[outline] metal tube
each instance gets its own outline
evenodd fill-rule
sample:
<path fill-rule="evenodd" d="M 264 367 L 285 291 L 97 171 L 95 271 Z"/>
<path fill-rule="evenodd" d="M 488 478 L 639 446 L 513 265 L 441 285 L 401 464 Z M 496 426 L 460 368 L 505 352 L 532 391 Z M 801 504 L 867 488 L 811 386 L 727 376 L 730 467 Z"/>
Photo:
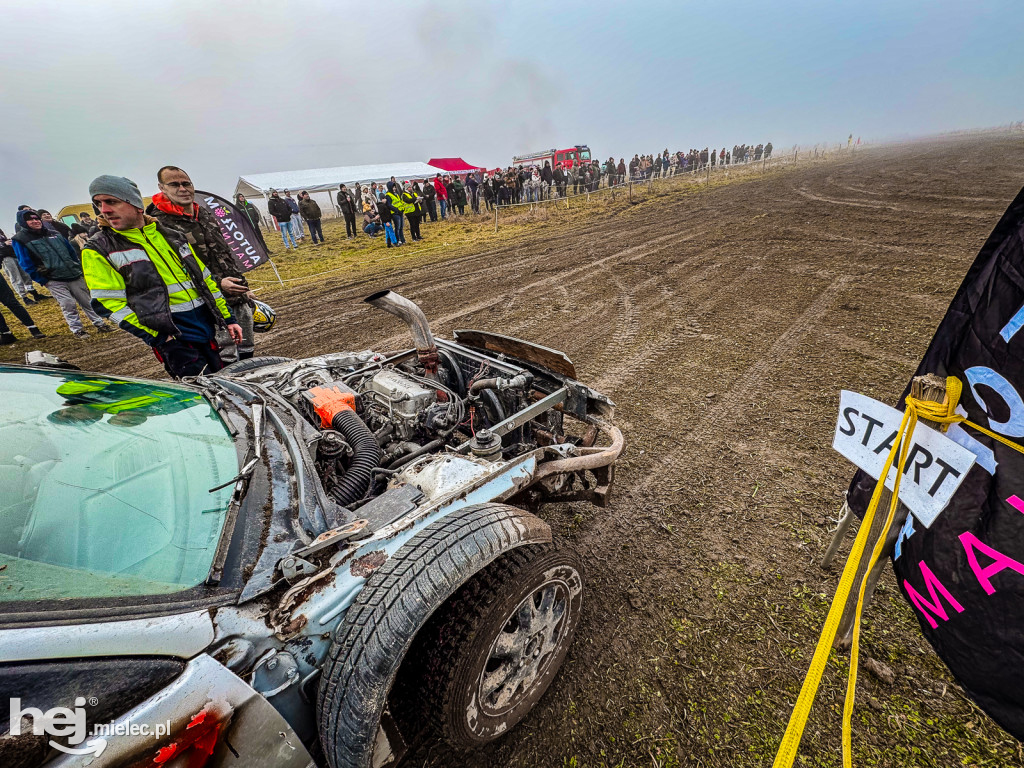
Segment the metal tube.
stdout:
<path fill-rule="evenodd" d="M 583 448 L 584 455 L 552 461 L 539 466 L 533 480 L 538 480 L 553 474 L 599 468 L 613 463 L 618 457 L 624 446 L 624 439 L 620 430 L 615 426 L 595 417 L 589 417 L 585 421 L 598 427 L 600 431 L 612 438 L 612 445 L 602 448 Z"/>
<path fill-rule="evenodd" d="M 391 290 L 385 290 L 373 294 L 365 298 L 365 302 L 402 319 L 409 325 L 420 361 L 423 365 L 427 376 L 433 379 L 437 379 L 438 355 L 437 348 L 427 320 L 421 309 L 412 301 Z"/>

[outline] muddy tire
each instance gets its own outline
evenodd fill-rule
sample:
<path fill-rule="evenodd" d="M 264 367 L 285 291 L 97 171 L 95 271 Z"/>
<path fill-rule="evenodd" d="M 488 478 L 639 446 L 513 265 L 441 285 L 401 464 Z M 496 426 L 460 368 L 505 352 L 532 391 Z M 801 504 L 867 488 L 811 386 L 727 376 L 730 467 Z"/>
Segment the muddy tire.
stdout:
<path fill-rule="evenodd" d="M 443 611 L 448 601 L 481 572 L 513 556 L 521 549 L 532 548 L 550 540 L 550 527 L 532 514 L 503 504 L 487 503 L 460 509 L 425 528 L 375 570 L 338 627 L 323 668 L 317 703 L 317 718 L 321 743 L 330 768 L 367 768 L 371 765 L 382 716 L 387 706 L 388 696 L 407 652 L 428 627 L 431 616 Z"/>
<path fill-rule="evenodd" d="M 584 575 L 576 554 L 543 544 L 516 549 L 465 584 L 430 622 L 426 648 L 422 650 L 425 666 L 421 701 L 427 702 L 427 720 L 442 739 L 457 750 L 476 749 L 495 740 L 517 725 L 544 695 L 565 659 L 581 617 Z"/>
<path fill-rule="evenodd" d="M 216 373 L 219 375 L 229 375 L 243 373 L 267 366 L 285 362 L 291 362 L 292 358 L 280 356 L 258 356 L 236 361 L 226 366 Z"/>

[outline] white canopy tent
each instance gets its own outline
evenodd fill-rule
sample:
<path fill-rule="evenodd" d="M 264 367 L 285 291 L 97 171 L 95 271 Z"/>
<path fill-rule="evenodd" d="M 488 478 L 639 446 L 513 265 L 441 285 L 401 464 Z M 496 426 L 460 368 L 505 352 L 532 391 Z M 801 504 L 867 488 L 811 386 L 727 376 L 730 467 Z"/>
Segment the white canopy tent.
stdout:
<path fill-rule="evenodd" d="M 385 182 L 393 176 L 399 181 L 432 178 L 442 170 L 421 162 L 403 162 L 397 163 L 352 166 L 276 172 L 244 175 L 239 177 L 234 194 L 240 193 L 259 207 L 264 217 L 268 215 L 266 202 L 271 189 L 291 191 L 293 197 L 305 189 L 318 202 L 325 216 L 336 216 L 335 193 L 342 182 L 350 186 L 356 183 Z"/>

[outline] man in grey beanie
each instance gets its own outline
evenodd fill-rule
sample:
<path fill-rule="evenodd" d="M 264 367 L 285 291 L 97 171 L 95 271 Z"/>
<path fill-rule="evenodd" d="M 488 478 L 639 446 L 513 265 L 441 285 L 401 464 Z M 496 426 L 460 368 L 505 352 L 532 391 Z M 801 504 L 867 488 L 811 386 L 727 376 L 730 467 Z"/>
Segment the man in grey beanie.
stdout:
<path fill-rule="evenodd" d="M 142 197 L 136 184 L 125 177 L 100 176 L 89 185 L 90 197 L 100 216 L 98 231 L 90 237 L 82 251 L 82 265 L 93 308 L 102 316 L 109 317 L 122 329 L 147 343 L 172 377 L 179 378 L 217 371 L 223 366 L 216 341 L 216 331 L 222 327 L 236 344 L 242 343 L 242 332 L 210 272 L 194 252 L 185 235 L 144 214 Z"/>

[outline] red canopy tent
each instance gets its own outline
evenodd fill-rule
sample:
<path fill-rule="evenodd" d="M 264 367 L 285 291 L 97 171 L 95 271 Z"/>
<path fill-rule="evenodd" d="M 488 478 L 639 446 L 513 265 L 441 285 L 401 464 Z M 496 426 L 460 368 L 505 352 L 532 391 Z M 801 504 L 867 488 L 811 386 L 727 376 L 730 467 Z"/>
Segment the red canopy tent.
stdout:
<path fill-rule="evenodd" d="M 484 168 L 471 165 L 459 157 L 453 158 L 434 158 L 427 161 L 428 165 L 435 167 L 444 172 L 461 174 L 485 170 Z"/>

